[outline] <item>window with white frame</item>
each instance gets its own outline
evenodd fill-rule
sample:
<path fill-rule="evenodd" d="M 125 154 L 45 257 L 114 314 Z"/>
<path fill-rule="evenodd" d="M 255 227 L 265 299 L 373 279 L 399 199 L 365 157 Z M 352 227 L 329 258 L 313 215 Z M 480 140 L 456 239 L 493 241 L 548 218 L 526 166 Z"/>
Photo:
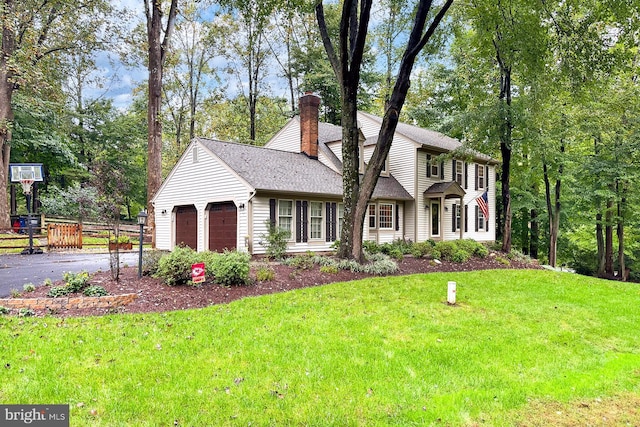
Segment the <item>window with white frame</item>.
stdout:
<path fill-rule="evenodd" d="M 482 165 L 478 165 L 478 189 L 481 189 L 485 188 L 485 169 Z"/>
<path fill-rule="evenodd" d="M 427 170 L 427 177 L 433 177 L 437 178 L 440 177 L 440 166 L 438 162 L 432 160 L 432 156 L 431 154 L 427 154 L 426 156 L 427 160 L 426 166 Z"/>
<path fill-rule="evenodd" d="M 278 200 L 278 227 L 287 231 L 289 235 L 289 239 L 292 235 L 293 215 L 293 201 L 289 200 Z"/>
<path fill-rule="evenodd" d="M 309 206 L 310 226 L 310 239 L 322 239 L 323 214 L 323 202 L 310 202 Z"/>
<path fill-rule="evenodd" d="M 341 235 L 341 232 L 343 227 L 344 219 L 344 204 L 340 202 L 337 206 L 337 210 L 338 228 L 337 233 L 338 239 Z"/>
<path fill-rule="evenodd" d="M 461 226 L 461 205 L 459 204 L 454 204 L 453 206 L 455 210 L 455 223 L 456 227 L 454 231 L 459 230 L 460 230 Z"/>
<path fill-rule="evenodd" d="M 369 228 L 376 228 L 376 207 L 374 204 L 370 204 L 369 207 Z"/>
<path fill-rule="evenodd" d="M 483 213 L 481 209 L 477 209 L 478 214 L 477 215 L 477 226 L 478 230 L 484 230 L 485 228 L 485 218 Z"/>
<path fill-rule="evenodd" d="M 393 229 L 393 204 L 383 203 L 379 205 L 379 229 Z"/>

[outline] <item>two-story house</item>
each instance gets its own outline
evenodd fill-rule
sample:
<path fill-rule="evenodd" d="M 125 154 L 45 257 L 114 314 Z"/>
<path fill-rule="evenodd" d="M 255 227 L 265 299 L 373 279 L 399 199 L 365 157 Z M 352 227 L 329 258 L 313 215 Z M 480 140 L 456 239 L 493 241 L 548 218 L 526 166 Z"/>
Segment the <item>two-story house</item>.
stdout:
<path fill-rule="evenodd" d="M 159 249 L 170 249 L 182 243 L 198 250 L 240 249 L 258 255 L 265 252 L 265 237 L 270 223 L 289 231 L 288 252 L 328 251 L 340 234 L 343 221 L 341 127 L 318 121 L 320 99 L 311 93 L 300 98 L 300 115 L 293 118 L 263 147 L 199 138 L 193 140 L 167 178 L 153 200 L 156 213 L 156 244 Z M 364 238 L 382 243 L 400 239 L 416 241 L 470 238 L 480 241 L 493 241 L 495 237 L 495 160 L 478 153 L 467 154 L 459 159 L 447 155 L 461 148 L 461 142 L 436 132 L 399 123 L 388 158 L 372 197 L 364 227 Z M 373 153 L 382 119 L 366 113 L 359 113 L 361 162 L 362 170 Z"/>

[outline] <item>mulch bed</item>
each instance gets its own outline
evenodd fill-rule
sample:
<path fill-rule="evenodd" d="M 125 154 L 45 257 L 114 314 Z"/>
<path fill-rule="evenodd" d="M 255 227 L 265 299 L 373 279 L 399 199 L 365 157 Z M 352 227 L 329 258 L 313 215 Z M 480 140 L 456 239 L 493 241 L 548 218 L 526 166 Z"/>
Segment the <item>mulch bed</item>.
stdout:
<path fill-rule="evenodd" d="M 132 303 L 116 309 L 68 309 L 54 313 L 36 312 L 38 316 L 50 314 L 63 317 L 72 316 L 102 315 L 117 312 L 135 313 L 158 312 L 205 307 L 211 305 L 228 303 L 245 297 L 269 294 L 331 283 L 361 279 L 372 275 L 341 270 L 334 274 L 321 272 L 318 265 L 311 269 L 300 270 L 277 263 L 268 263 L 275 272 L 275 280 L 261 282 L 255 281 L 255 271 L 267 262 L 257 262 L 252 264 L 250 284 L 242 286 L 223 286 L 210 282 L 206 282 L 197 287 L 191 286 L 167 286 L 159 279 L 146 276 L 138 279 L 136 267 L 125 267 L 120 269 L 120 280 L 116 282 L 111 277 L 110 272 L 98 272 L 91 276 L 90 284 L 104 287 L 110 295 L 136 293 L 138 298 Z M 419 273 L 500 269 L 541 268 L 536 264 L 514 261 L 507 265 L 497 260 L 494 253 L 485 259 L 473 258 L 464 263 L 442 262 L 438 264 L 428 259 L 418 259 L 408 256 L 398 263 L 399 271 L 394 275 L 405 275 Z M 25 292 L 19 297 L 24 298 L 45 297 L 49 290 L 48 286 L 40 286 L 33 292 Z M 62 281 L 53 285 L 63 285 Z"/>

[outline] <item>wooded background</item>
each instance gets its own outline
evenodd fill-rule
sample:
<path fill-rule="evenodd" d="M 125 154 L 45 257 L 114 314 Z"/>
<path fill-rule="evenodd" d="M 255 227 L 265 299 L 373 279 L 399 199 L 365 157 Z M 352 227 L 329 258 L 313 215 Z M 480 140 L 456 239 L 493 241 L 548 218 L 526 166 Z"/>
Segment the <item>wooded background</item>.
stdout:
<path fill-rule="evenodd" d="M 39 188 L 43 212 L 91 217 L 116 208 L 123 216 L 134 217 L 157 188 L 150 188 L 149 173 L 161 171 L 160 180 L 169 171 L 194 135 L 262 145 L 296 112 L 298 95 L 311 90 L 322 96 L 321 120 L 340 124 L 340 88 L 326 54 L 314 13 L 315 2 L 271 0 L 173 1 L 142 1 L 137 11 L 108 0 L 4 0 L 0 2 L 3 34 L 0 64 L 0 138 L 2 162 L 0 177 L 7 181 L 8 163 L 43 162 L 48 180 Z M 503 248 L 519 250 L 546 263 L 569 265 L 584 273 L 608 276 L 630 269 L 632 279 L 639 279 L 640 245 L 640 98 L 639 81 L 640 11 L 633 0 L 455 0 L 428 45 L 418 57 L 400 120 L 445 133 L 503 162 L 498 178 L 500 215 L 497 230 L 512 230 L 499 236 Z M 358 109 L 382 116 L 390 95 L 416 9 L 416 0 L 381 0 L 373 5 L 358 91 Z M 131 99 L 123 105 L 113 96 L 113 78 L 146 68 L 148 78 L 131 82 Z M 337 38 L 341 9 L 339 2 L 323 5 L 330 35 Z M 0 225 L 8 229 L 8 196 L 0 191 Z M 160 167 L 146 169 L 154 147 L 160 154 Z M 156 116 L 150 116 L 152 95 L 161 100 Z M 107 73 L 103 68 L 107 57 L 111 58 Z"/>

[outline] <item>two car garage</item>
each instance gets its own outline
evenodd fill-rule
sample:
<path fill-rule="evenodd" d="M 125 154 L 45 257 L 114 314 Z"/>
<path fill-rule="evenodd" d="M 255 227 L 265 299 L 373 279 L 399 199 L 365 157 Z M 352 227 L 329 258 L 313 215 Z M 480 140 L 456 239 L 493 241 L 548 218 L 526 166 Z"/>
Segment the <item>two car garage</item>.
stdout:
<path fill-rule="evenodd" d="M 234 202 L 228 200 L 227 202 L 213 203 L 209 204 L 206 209 L 208 216 L 208 233 L 204 234 L 208 237 L 208 242 L 205 242 L 205 246 L 211 251 L 221 252 L 225 249 L 232 250 L 236 248 L 237 240 L 237 208 Z M 198 211 L 194 205 L 187 205 L 185 206 L 179 206 L 174 208 L 175 218 L 175 238 L 176 246 L 182 244 L 197 250 L 198 222 Z"/>

